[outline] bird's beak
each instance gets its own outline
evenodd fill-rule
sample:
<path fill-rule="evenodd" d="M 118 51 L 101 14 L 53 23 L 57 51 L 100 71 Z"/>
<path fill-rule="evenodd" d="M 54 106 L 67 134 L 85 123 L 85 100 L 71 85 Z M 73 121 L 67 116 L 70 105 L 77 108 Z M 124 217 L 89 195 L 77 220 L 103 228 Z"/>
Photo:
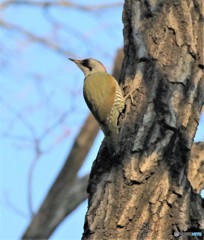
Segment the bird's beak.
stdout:
<path fill-rule="evenodd" d="M 67 58 L 71 61 L 72 61 L 77 64 L 80 64 L 81 60 L 71 59 L 73 58 Z"/>

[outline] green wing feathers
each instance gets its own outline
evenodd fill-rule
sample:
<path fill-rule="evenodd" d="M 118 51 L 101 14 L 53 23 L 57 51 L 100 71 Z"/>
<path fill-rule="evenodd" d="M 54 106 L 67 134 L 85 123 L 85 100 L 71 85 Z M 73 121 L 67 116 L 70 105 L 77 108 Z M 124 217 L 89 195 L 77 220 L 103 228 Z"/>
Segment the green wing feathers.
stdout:
<path fill-rule="evenodd" d="M 97 120 L 102 123 L 106 120 L 109 114 L 114 103 L 114 98 L 116 90 L 116 86 L 115 82 L 116 80 L 110 75 L 106 73 L 100 72 L 98 73 L 92 74 L 86 77 L 84 84 L 84 97 L 87 104 L 90 109 Z"/>
<path fill-rule="evenodd" d="M 106 73 L 102 72 L 98 72 L 90 75 L 85 78 L 84 87 L 84 97 L 87 104 L 89 108 L 101 126 L 104 133 L 108 138 L 107 140 L 109 143 L 107 144 L 112 146 L 115 150 L 118 143 L 118 118 L 123 109 L 124 109 L 125 103 L 120 87 L 115 79 L 110 75 Z"/>

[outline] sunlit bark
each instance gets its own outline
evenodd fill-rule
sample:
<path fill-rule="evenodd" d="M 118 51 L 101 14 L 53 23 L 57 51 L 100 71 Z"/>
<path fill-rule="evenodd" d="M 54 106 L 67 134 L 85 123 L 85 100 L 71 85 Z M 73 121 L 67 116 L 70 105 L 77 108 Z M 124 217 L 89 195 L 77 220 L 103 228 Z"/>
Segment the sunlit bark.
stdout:
<path fill-rule="evenodd" d="M 204 98 L 203 53 L 203 24 L 202 1 L 146 1 L 126 0 L 123 13 L 125 54 L 121 78 L 121 84 L 126 94 L 134 90 L 132 103 L 130 99 L 127 100 L 125 112 L 120 118 L 121 136 L 121 150 L 119 155 L 115 156 L 109 154 L 105 145 L 102 146 L 91 171 L 89 186 L 89 205 L 86 217 L 84 230 L 83 239 L 172 239 L 180 232 L 200 231 L 204 226 L 203 217 L 204 212 L 201 203 L 201 197 L 194 192 L 187 178 L 187 169 L 194 137 L 197 127 Z"/>

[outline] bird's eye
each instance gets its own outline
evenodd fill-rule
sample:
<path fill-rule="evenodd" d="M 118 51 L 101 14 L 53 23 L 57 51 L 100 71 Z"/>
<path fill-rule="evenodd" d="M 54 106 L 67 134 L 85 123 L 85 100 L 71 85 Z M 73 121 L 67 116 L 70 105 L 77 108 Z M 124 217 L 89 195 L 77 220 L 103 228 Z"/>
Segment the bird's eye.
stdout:
<path fill-rule="evenodd" d="M 82 66 L 83 64 L 86 68 L 88 65 L 88 59 L 86 59 L 82 61 Z"/>
<path fill-rule="evenodd" d="M 89 61 L 90 60 L 86 59 L 82 61 L 82 65 L 86 67 L 91 71 L 92 69 L 92 67 L 90 67 L 89 62 Z"/>

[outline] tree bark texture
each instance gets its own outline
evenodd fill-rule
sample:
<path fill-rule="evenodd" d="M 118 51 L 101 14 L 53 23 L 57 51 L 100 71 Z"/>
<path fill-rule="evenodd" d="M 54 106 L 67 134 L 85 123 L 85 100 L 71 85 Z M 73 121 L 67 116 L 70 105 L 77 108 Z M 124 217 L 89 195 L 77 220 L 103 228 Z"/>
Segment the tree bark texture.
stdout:
<path fill-rule="evenodd" d="M 201 197 L 194 192 L 187 177 L 187 171 L 192 145 L 204 99 L 203 24 L 203 8 L 201 0 L 175 0 L 171 1 L 125 0 L 123 15 L 124 31 L 124 59 L 120 81 L 125 95 L 132 91 L 132 97 L 127 99 L 125 111 L 119 119 L 120 129 L 120 154 L 116 156 L 109 154 L 104 142 L 101 147 L 92 169 L 88 188 L 89 198 L 89 204 L 85 222 L 83 239 L 140 239 L 148 240 L 155 239 L 175 239 L 176 235 L 186 232 L 201 231 L 204 227 L 204 211 Z M 183 235 L 180 239 L 187 239 L 187 235 Z"/>
<path fill-rule="evenodd" d="M 191 155 L 189 163 L 188 174 L 188 178 L 195 192 L 196 191 L 198 194 L 203 188 L 204 190 L 204 142 L 197 142 L 199 143 L 194 143 L 192 148 L 191 151 Z"/>

